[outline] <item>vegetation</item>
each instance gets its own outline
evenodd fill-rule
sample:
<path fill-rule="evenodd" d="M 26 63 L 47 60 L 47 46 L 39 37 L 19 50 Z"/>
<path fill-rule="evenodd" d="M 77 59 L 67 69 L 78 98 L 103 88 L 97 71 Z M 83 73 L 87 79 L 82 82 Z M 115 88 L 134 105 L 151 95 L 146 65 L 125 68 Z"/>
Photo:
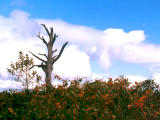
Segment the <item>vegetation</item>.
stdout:
<path fill-rule="evenodd" d="M 13 91 L 7 92 L 5 91 L 0 93 L 0 119 L 6 120 L 10 119 L 17 120 L 31 120 L 29 119 L 38 120 L 70 120 L 95 120 L 93 119 L 101 120 L 105 119 L 106 120 L 156 120 L 160 119 L 160 91 L 155 87 L 150 87 L 157 84 L 153 80 L 149 80 L 137 83 L 136 81 L 135 85 L 131 85 L 126 78 L 120 77 L 114 80 L 113 81 L 110 77 L 108 81 L 96 80 L 93 82 L 88 82 L 82 83 L 81 80 L 75 80 L 70 82 L 70 85 L 66 80 L 62 80 L 59 76 L 56 75 L 55 78 L 63 81 L 63 84 L 56 86 L 58 87 L 53 87 L 53 91 L 48 94 L 45 89 L 45 84 L 40 87 L 36 87 L 33 91 L 30 91 L 29 93 Z M 146 83 L 149 87 L 145 87 Z"/>
<path fill-rule="evenodd" d="M 21 82 L 23 86 L 24 86 L 27 91 L 28 91 L 29 87 L 29 85 L 36 83 L 39 83 L 40 79 L 41 81 L 41 76 L 37 74 L 37 71 L 33 70 L 31 70 L 31 68 L 34 64 L 34 62 L 32 58 L 29 58 L 28 54 L 26 54 L 24 55 L 22 51 L 20 52 L 19 53 L 18 61 L 14 63 L 11 63 L 10 68 L 7 68 L 7 70 L 9 73 L 10 74 L 13 76 L 16 81 Z"/>

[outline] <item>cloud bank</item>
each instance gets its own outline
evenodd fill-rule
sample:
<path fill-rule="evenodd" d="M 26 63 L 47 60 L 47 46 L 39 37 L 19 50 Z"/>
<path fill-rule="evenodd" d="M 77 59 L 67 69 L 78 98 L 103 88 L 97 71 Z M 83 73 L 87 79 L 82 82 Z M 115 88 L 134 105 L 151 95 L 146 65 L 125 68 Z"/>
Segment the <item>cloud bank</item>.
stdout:
<path fill-rule="evenodd" d="M 44 30 L 40 25 L 42 23 L 49 27 L 53 26 L 55 31 L 59 36 L 56 43 L 55 47 L 59 48 L 68 40 L 69 44 L 64 51 L 63 55 L 55 65 L 54 70 L 55 74 L 58 74 L 66 78 L 76 78 L 77 76 L 94 77 L 95 73 L 94 75 L 91 71 L 92 71 L 91 61 L 95 61 L 99 63 L 103 69 L 109 70 L 112 66 L 112 60 L 118 60 L 130 63 L 141 64 L 146 64 L 149 66 L 155 66 L 160 64 L 160 45 L 150 44 L 144 43 L 146 36 L 143 30 L 135 30 L 126 32 L 122 29 L 107 28 L 106 30 L 99 30 L 91 27 L 80 25 L 75 25 L 71 24 L 59 19 L 54 20 L 42 19 L 31 19 L 29 13 L 20 10 L 16 10 L 11 12 L 9 16 L 7 17 L 0 15 L 0 50 L 1 59 L 0 66 L 0 73 L 3 78 L 7 79 L 8 75 L 6 69 L 10 64 L 11 61 L 17 61 L 18 52 L 22 50 L 26 52 L 28 51 L 32 51 L 35 53 L 42 53 L 46 51 L 45 47 L 42 43 L 36 36 L 40 30 L 47 40 L 46 34 Z M 35 59 L 35 60 L 36 64 L 37 63 L 41 62 Z M 41 70 L 41 74 L 43 74 Z"/>

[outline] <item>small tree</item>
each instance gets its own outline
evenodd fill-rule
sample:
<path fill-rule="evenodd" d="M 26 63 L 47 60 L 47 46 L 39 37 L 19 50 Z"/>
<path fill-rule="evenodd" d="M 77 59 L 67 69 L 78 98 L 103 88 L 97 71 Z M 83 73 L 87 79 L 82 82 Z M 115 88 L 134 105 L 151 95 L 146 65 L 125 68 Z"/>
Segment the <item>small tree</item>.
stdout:
<path fill-rule="evenodd" d="M 60 58 L 62 54 L 64 49 L 68 43 L 67 41 L 65 44 L 64 43 L 58 55 L 53 56 L 53 55 L 57 50 L 58 49 L 53 50 L 53 46 L 57 37 L 59 36 L 53 32 L 53 28 L 51 27 L 49 32 L 48 28 L 44 25 L 46 24 L 42 24 L 42 25 L 45 29 L 49 37 L 49 41 L 46 41 L 43 36 L 37 35 L 40 40 L 42 40 L 45 45 L 46 45 L 47 49 L 47 54 L 43 54 L 39 53 L 39 55 L 41 55 L 45 57 L 47 59 L 45 60 L 36 55 L 31 52 L 30 52 L 31 54 L 42 62 L 40 65 L 33 65 L 41 68 L 42 68 L 43 72 L 44 70 L 45 75 L 46 89 L 47 91 L 51 91 L 53 88 L 53 87 L 51 83 L 51 78 L 52 80 L 51 75 L 53 70 L 53 66 L 56 61 Z"/>
<path fill-rule="evenodd" d="M 22 85 L 26 88 L 24 89 L 28 91 L 29 87 L 29 85 L 34 83 L 36 79 L 36 83 L 39 83 L 40 79 L 41 81 L 41 76 L 37 74 L 37 71 L 29 69 L 34 65 L 34 62 L 32 58 L 29 58 L 28 54 L 24 55 L 23 52 L 19 52 L 19 54 L 18 61 L 14 63 L 11 63 L 10 68 L 7 68 L 7 70 L 9 73 L 10 74 L 13 76 L 14 76 L 15 81 L 21 82 L 22 84 Z"/>

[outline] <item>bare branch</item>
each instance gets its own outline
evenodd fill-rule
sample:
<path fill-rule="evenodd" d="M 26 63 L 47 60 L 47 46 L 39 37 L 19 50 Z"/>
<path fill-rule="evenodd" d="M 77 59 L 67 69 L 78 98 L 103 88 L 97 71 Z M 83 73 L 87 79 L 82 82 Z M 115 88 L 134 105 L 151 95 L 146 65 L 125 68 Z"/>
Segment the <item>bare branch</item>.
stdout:
<path fill-rule="evenodd" d="M 56 56 L 52 57 L 52 62 L 54 62 L 55 58 L 59 55 L 54 55 Z"/>
<path fill-rule="evenodd" d="M 56 48 L 54 51 L 53 50 L 51 54 L 53 55 L 53 52 L 54 54 L 57 50 Z"/>
<path fill-rule="evenodd" d="M 50 37 L 50 34 L 48 28 L 44 25 L 46 24 L 41 24 L 45 29 L 49 37 Z"/>
<path fill-rule="evenodd" d="M 31 69 L 37 66 L 38 67 L 42 67 L 42 65 L 34 65 L 29 69 Z"/>
<path fill-rule="evenodd" d="M 54 34 L 54 35 L 55 40 L 58 36 L 57 34 Z"/>
<path fill-rule="evenodd" d="M 51 43 L 52 44 L 54 39 L 53 38 L 53 27 L 50 28 L 50 31 L 49 40 L 50 38 L 49 43 Z"/>
<path fill-rule="evenodd" d="M 51 27 L 50 30 L 50 32 L 51 30 L 50 35 L 53 36 L 53 27 Z"/>
<path fill-rule="evenodd" d="M 57 34 L 54 34 L 54 36 L 51 44 L 53 45 L 55 41 L 58 36 Z"/>
<path fill-rule="evenodd" d="M 58 50 L 56 48 L 52 53 L 54 53 Z"/>
<path fill-rule="evenodd" d="M 46 57 L 47 59 L 47 55 L 45 54 L 38 53 L 38 54 Z"/>
<path fill-rule="evenodd" d="M 53 64 L 54 63 L 60 58 L 62 53 L 64 49 L 68 43 L 67 41 L 62 47 L 58 55 L 55 59 L 51 59 L 53 60 Z"/>
<path fill-rule="evenodd" d="M 43 44 L 44 42 L 47 47 L 48 45 L 48 44 L 42 35 L 42 37 L 40 36 L 40 32 L 39 35 L 36 36 L 43 41 Z"/>
<path fill-rule="evenodd" d="M 40 58 L 31 52 L 29 51 L 32 55 L 41 61 L 45 63 L 46 63 L 46 61 Z"/>

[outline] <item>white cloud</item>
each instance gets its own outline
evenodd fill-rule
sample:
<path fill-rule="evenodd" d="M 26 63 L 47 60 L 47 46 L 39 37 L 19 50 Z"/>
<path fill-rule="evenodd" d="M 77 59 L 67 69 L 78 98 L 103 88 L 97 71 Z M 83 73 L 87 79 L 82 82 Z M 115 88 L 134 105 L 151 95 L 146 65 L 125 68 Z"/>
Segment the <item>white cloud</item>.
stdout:
<path fill-rule="evenodd" d="M 143 77 L 145 76 L 132 75 L 128 75 L 124 77 L 127 78 L 128 78 L 129 82 L 131 82 L 133 84 L 136 82 L 141 82 L 148 79 L 149 78 Z"/>
<path fill-rule="evenodd" d="M 102 51 L 103 52 L 99 53 L 100 55 L 100 59 L 99 57 L 100 61 L 100 62 L 103 68 L 108 69 L 110 67 L 111 63 L 110 62 L 110 58 L 108 54 L 106 53 L 108 52 Z"/>
<path fill-rule="evenodd" d="M 0 80 L 0 89 L 21 89 L 21 83 L 11 80 Z"/>
<path fill-rule="evenodd" d="M 78 45 L 79 48 L 89 55 L 89 56 L 91 60 L 95 60 L 99 62 L 103 68 L 108 69 L 111 67 L 111 59 L 114 58 L 132 63 L 137 63 L 141 64 L 148 63 L 158 63 L 160 62 L 158 58 L 160 58 L 155 54 L 159 54 L 159 50 L 158 46 L 148 44 L 144 44 L 143 41 L 145 40 L 146 36 L 144 35 L 144 31 L 140 30 L 135 30 L 128 32 L 128 33 L 121 29 L 116 29 L 110 28 L 103 31 L 97 30 L 93 28 L 84 26 L 70 24 L 61 20 L 54 20 L 38 19 L 37 21 L 40 23 L 44 23 L 48 26 L 54 26 L 55 31 L 60 35 L 60 40 L 62 41 L 64 40 L 69 41 L 70 44 L 74 44 Z M 148 51 L 150 52 L 146 52 L 146 48 Z"/>
<path fill-rule="evenodd" d="M 86 45 L 90 45 L 91 46 L 97 44 L 97 42 L 99 39 L 100 41 L 103 33 L 102 32 L 102 31 L 89 27 L 78 25 L 74 25 L 63 21 L 58 19 L 56 20 L 49 20 L 43 19 L 39 19 L 36 21 L 40 24 L 43 23 L 47 25 L 48 26 L 53 26 L 56 33 L 59 35 L 60 39 L 65 40 L 63 41 L 68 41 L 74 44 L 75 43 L 80 45 L 81 46 L 86 47 Z"/>
<path fill-rule="evenodd" d="M 69 46 L 68 46 L 63 53 L 62 57 L 56 62 L 58 63 L 56 63 L 54 68 L 55 68 L 54 72 L 59 75 L 64 77 L 65 78 L 69 78 L 73 79 L 77 77 L 77 76 L 81 76 L 86 77 L 90 76 L 91 72 L 91 70 L 89 60 L 89 56 L 85 53 L 79 50 L 78 50 L 77 46 L 73 45 Z"/>
<path fill-rule="evenodd" d="M 131 31 L 128 33 L 125 32 L 121 29 L 113 29 L 109 28 L 111 29 L 107 29 L 104 31 L 104 35 L 103 38 L 104 42 L 105 42 L 107 43 L 103 45 L 112 46 L 114 47 L 115 45 L 116 47 L 127 44 L 138 44 L 142 42 L 142 40 L 143 42 L 145 38 L 144 33 L 143 31 Z"/>
<path fill-rule="evenodd" d="M 160 47 L 157 45 L 150 45 L 144 44 L 141 44 L 137 45 L 129 45 L 123 46 L 123 49 L 121 50 L 122 54 L 120 54 L 121 58 L 125 61 L 131 62 L 134 63 L 138 63 L 142 64 L 149 63 L 147 64 L 151 63 L 153 64 L 160 63 Z"/>
<path fill-rule="evenodd" d="M 151 73 L 153 74 L 157 72 L 160 72 L 160 64 L 151 64 L 149 70 L 150 68 Z"/>
<path fill-rule="evenodd" d="M 103 76 L 99 74 L 95 73 L 92 73 L 92 78 L 93 80 L 98 79 L 103 79 Z"/>
<path fill-rule="evenodd" d="M 10 20 L 12 21 L 12 25 L 13 27 L 11 28 L 11 32 L 13 33 L 11 33 L 14 38 L 14 39 L 25 40 L 27 38 L 33 37 L 32 38 L 37 35 L 40 30 L 39 24 L 33 20 L 28 17 L 31 16 L 27 13 L 22 11 L 16 10 L 14 11 L 10 14 Z"/>
<path fill-rule="evenodd" d="M 94 80 L 98 79 L 99 80 L 100 79 L 106 81 L 108 81 L 108 77 L 109 78 L 113 77 L 114 80 L 114 77 L 109 74 L 102 74 L 92 73 L 91 75 L 91 79 Z"/>
<path fill-rule="evenodd" d="M 0 56 L 1 54 L 0 73 L 5 77 L 8 75 L 6 69 L 9 65 L 11 61 L 15 61 L 18 54 L 18 51 L 22 50 L 26 52 L 30 50 L 35 53 L 42 53 L 46 51 L 42 43 L 36 36 L 39 31 L 41 31 L 43 35 L 47 38 L 45 33 L 40 24 L 45 23 L 49 27 L 54 27 L 54 31 L 59 35 L 59 38 L 57 39 L 55 47 L 60 48 L 64 42 L 69 41 L 69 44 L 64 51 L 62 57 L 55 65 L 55 72 L 60 75 L 67 77 L 76 77 L 77 75 L 82 76 L 91 76 L 91 70 L 90 61 L 96 61 L 100 63 L 103 68 L 108 69 L 110 68 L 112 63 L 112 59 L 118 59 L 122 61 L 131 62 L 129 63 L 148 64 L 150 65 L 155 64 L 160 64 L 160 49 L 159 45 L 156 45 L 144 43 L 146 37 L 143 30 L 137 30 L 126 32 L 122 29 L 115 29 L 111 28 L 104 30 L 98 30 L 94 28 L 80 25 L 74 25 L 66 22 L 62 20 L 35 19 L 30 19 L 29 14 L 23 11 L 16 10 L 11 13 L 9 17 L 0 16 L 0 33 L 1 31 L 0 40 Z M 36 60 L 36 64 L 41 61 Z M 40 74 L 43 74 L 42 70 Z"/>
<path fill-rule="evenodd" d="M 44 51 L 44 49 L 39 47 L 35 47 L 35 45 L 30 42 L 24 42 L 11 40 L 11 41 L 9 40 L 4 43 L 0 44 L 0 53 L 1 57 L 0 70 L 0 74 L 1 72 L 2 76 L 7 77 L 8 75 L 7 71 L 6 70 L 9 66 L 11 63 L 12 62 L 16 62 L 18 58 L 19 51 L 24 51 L 22 52 L 26 53 L 30 50 L 36 53 L 39 53 L 40 51 Z M 39 63 L 39 61 L 35 59 L 35 63 Z"/>
<path fill-rule="evenodd" d="M 160 84 L 160 73 L 154 73 L 152 76 L 152 77 L 156 83 Z"/>

